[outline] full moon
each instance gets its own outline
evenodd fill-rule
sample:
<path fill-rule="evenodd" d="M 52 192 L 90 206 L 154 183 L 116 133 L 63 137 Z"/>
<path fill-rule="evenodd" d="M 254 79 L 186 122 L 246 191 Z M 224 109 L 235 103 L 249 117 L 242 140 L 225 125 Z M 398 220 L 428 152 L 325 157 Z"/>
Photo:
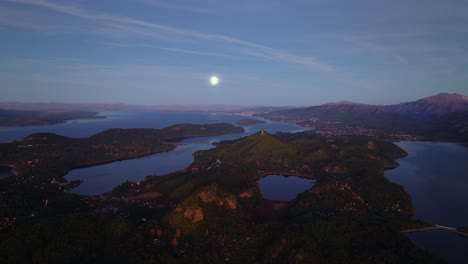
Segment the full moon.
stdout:
<path fill-rule="evenodd" d="M 219 78 L 216 76 L 211 76 L 209 80 L 211 85 L 213 86 L 217 86 L 219 83 Z"/>

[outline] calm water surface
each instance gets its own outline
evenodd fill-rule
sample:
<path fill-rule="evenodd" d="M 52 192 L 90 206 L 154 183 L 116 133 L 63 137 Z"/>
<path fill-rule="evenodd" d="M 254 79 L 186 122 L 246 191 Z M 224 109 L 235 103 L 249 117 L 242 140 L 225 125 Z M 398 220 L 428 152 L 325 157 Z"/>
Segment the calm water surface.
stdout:
<path fill-rule="evenodd" d="M 128 180 L 133 181 L 138 181 L 142 180 L 149 175 L 163 175 L 186 167 L 193 162 L 193 152 L 200 150 L 205 150 L 213 147 L 212 145 L 204 144 L 190 144 L 179 146 L 174 150 L 134 159 L 119 161 L 107 164 L 72 170 L 65 177 L 68 181 L 75 180 L 82 180 L 83 182 L 77 187 L 73 189 L 73 192 L 86 195 L 97 195 L 111 190 L 120 184 Z"/>
<path fill-rule="evenodd" d="M 6 166 L 0 166 L 0 179 L 5 178 L 12 175 L 11 170 L 11 168 Z"/>
<path fill-rule="evenodd" d="M 448 143 L 406 142 L 398 142 L 397 145 L 408 152 L 408 156 L 397 160 L 401 164 L 398 168 L 385 172 L 386 177 L 391 181 L 399 184 L 405 187 L 406 191 L 411 194 L 417 212 L 414 217 L 437 224 L 451 226 L 468 225 L 468 146 Z"/>
<path fill-rule="evenodd" d="M 402 185 L 411 194 L 416 210 L 415 218 L 427 221 L 432 223 L 454 227 L 461 226 L 468 226 L 468 146 L 449 143 L 403 142 L 395 143 L 408 152 L 408 156 L 398 160 L 400 164 L 398 168 L 385 172 L 386 177 L 391 181 Z M 468 238 L 458 234 L 442 230 L 432 230 L 421 232 L 410 233 L 406 235 L 418 245 L 434 254 L 443 258 L 452 263 L 468 263 Z"/>
<path fill-rule="evenodd" d="M 458 234 L 442 230 L 428 230 L 428 231 L 408 233 L 406 235 L 416 244 L 420 247 L 425 249 L 430 252 L 434 255 L 438 256 L 445 260 L 449 263 L 456 264 L 464 264 L 468 263 L 468 237 Z"/>
<path fill-rule="evenodd" d="M 298 194 L 303 192 L 313 187 L 314 181 L 310 179 L 292 176 L 276 175 L 268 175 L 258 180 L 259 188 L 262 195 L 265 199 L 270 200 L 291 200 L 296 198 Z"/>

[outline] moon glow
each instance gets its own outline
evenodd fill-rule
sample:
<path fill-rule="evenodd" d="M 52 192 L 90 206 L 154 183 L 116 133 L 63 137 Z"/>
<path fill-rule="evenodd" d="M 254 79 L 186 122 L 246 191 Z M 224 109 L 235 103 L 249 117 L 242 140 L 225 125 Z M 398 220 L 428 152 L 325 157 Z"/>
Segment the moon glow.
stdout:
<path fill-rule="evenodd" d="M 211 86 L 217 86 L 219 83 L 219 77 L 217 76 L 211 76 L 209 80 Z"/>

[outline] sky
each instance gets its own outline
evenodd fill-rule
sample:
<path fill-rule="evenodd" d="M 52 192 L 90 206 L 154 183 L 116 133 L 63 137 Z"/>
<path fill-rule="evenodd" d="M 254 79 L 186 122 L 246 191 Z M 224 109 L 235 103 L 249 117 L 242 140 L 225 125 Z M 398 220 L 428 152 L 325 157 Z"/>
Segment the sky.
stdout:
<path fill-rule="evenodd" d="M 211 0 L 134 0 L 130 1 L 110 0 L 88 0 L 64 1 L 42 0 L 0 0 L 0 101 L 87 103 L 119 103 L 157 105 L 260 105 L 305 106 L 345 100 L 373 104 L 390 104 L 414 100 L 443 92 L 468 94 L 468 1 L 394 0 L 343 1 L 327 0 L 239 0 L 233 1 Z M 210 76 L 218 76 L 220 81 L 216 87 L 209 84 Z"/>

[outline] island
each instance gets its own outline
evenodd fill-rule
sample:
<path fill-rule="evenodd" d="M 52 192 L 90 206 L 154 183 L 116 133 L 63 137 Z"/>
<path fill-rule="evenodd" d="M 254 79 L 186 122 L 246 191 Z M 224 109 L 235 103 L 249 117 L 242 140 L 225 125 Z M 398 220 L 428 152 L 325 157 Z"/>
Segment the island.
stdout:
<path fill-rule="evenodd" d="M 106 118 L 103 116 L 98 116 L 98 112 L 88 111 L 78 111 L 56 112 L 34 111 L 10 110 L 0 109 L 0 127 L 5 126 L 32 126 L 49 125 L 63 123 L 70 120 L 87 119 L 101 119 Z"/>
<path fill-rule="evenodd" d="M 237 121 L 236 120 L 235 124 L 243 126 L 247 126 L 251 125 L 262 124 L 266 123 L 266 122 L 262 120 L 252 119 L 241 119 Z"/>
<path fill-rule="evenodd" d="M 66 262 L 78 258 L 93 262 L 170 263 L 186 261 L 192 263 L 220 262 L 247 263 L 296 263 L 305 262 L 342 263 L 352 261 L 363 263 L 387 262 L 444 263 L 418 248 L 399 231 L 422 225 L 408 217 L 415 212 L 411 198 L 402 186 L 389 182 L 384 176 L 384 170 L 398 166 L 395 160 L 407 153 L 392 143 L 361 136 L 335 136 L 325 137 L 313 131 L 271 134 L 263 131 L 235 140 L 222 141 L 213 149 L 195 152 L 195 161 L 185 169 L 161 176 L 148 176 L 144 181 L 123 183 L 110 192 L 99 196 L 85 196 L 69 193 L 67 183 L 61 176 L 71 168 L 93 163 L 138 156 L 174 148 L 172 139 L 199 135 L 243 132 L 242 128 L 224 124 L 178 125 L 162 129 L 115 129 L 102 132 L 85 139 L 72 139 L 50 134 L 34 134 L 18 142 L 0 144 L 0 162 L 17 165 L 18 176 L 5 179 L 0 189 L 1 244 L 0 258 L 16 263 L 33 261 Z M 256 181 L 269 174 L 294 175 L 314 179 L 314 186 L 298 195 L 296 199 L 283 202 L 281 207 L 263 198 Z"/>

